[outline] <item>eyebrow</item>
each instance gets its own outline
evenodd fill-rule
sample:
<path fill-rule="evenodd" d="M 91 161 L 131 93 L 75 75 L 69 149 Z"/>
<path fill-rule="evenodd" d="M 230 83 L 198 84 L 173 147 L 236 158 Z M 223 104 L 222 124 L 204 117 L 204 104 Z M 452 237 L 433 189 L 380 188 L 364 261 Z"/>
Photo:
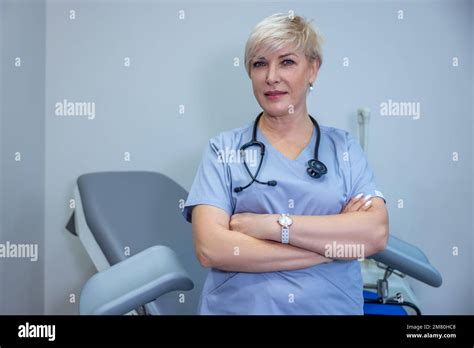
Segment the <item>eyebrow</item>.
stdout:
<path fill-rule="evenodd" d="M 288 53 L 281 55 L 277 58 L 281 58 L 292 55 L 297 56 L 296 54 L 292 53 Z M 266 59 L 266 58 L 262 56 L 263 57 L 259 57 L 256 59 Z"/>

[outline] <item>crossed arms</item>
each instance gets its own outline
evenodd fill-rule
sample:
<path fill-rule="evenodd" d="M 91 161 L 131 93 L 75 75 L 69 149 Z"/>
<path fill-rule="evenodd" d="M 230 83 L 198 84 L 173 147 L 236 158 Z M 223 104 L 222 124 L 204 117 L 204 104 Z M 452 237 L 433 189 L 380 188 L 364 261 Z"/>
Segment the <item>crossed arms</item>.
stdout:
<path fill-rule="evenodd" d="M 281 229 L 277 221 L 278 215 L 245 213 L 230 216 L 224 211 L 211 205 L 198 205 L 193 208 L 192 219 L 193 242 L 198 260 L 205 267 L 211 267 L 226 271 L 243 272 L 267 272 L 300 269 L 323 263 L 331 262 L 336 259 L 354 259 L 358 257 L 325 257 L 328 245 L 361 245 L 364 252 L 363 258 L 384 250 L 387 242 L 389 230 L 388 214 L 383 200 L 378 197 L 371 198 L 372 203 L 367 205 L 363 197 L 353 197 L 339 214 L 318 216 L 292 215 L 293 223 L 290 228 L 290 244 L 280 244 Z"/>

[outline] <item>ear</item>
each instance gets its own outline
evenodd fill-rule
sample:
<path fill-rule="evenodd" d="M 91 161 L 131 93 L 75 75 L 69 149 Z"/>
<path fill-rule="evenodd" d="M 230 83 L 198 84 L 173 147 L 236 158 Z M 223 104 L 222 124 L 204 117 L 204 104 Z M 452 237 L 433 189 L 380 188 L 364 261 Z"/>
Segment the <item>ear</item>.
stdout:
<path fill-rule="evenodd" d="M 314 83 L 316 80 L 319 69 L 320 64 L 319 57 L 315 59 L 310 63 L 309 62 L 310 68 L 310 82 L 311 80 L 314 85 Z"/>

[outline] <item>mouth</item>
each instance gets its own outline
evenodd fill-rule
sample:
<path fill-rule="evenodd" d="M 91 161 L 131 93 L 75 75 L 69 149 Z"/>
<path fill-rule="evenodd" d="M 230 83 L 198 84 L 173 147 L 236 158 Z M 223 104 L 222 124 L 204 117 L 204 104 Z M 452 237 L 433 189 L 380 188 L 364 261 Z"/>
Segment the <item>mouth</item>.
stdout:
<path fill-rule="evenodd" d="M 287 94 L 288 94 L 288 92 L 280 91 L 267 91 L 269 92 L 265 92 L 264 94 L 268 99 L 273 100 L 278 99 L 282 97 Z"/>

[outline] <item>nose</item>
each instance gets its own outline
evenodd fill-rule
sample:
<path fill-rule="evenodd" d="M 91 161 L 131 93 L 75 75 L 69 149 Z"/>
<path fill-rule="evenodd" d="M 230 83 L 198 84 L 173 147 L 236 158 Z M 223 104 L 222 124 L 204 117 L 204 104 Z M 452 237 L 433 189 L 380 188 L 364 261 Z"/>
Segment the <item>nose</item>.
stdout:
<path fill-rule="evenodd" d="M 269 64 L 268 67 L 266 77 L 266 82 L 268 85 L 272 85 L 278 83 L 279 81 L 279 76 L 277 68 L 275 65 L 276 64 Z"/>

